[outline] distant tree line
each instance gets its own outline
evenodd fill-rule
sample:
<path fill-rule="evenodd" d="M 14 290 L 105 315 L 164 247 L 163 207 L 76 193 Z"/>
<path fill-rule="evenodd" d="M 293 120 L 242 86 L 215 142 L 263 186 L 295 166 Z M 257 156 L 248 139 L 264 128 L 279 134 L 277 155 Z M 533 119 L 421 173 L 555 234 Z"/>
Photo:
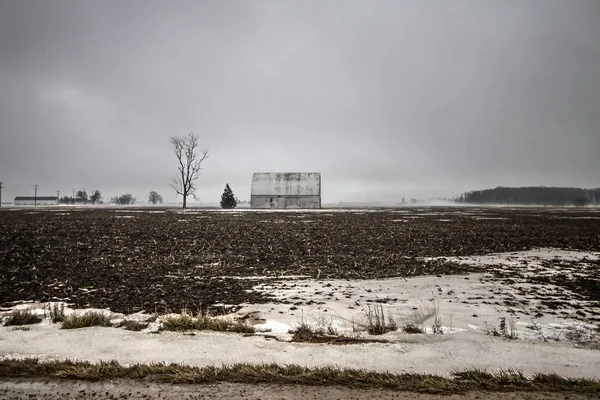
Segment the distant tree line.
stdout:
<path fill-rule="evenodd" d="M 459 203 L 484 204 L 523 205 L 566 206 L 572 205 L 577 206 L 596 205 L 600 204 L 600 188 L 592 189 L 571 188 L 557 187 L 540 187 L 500 187 L 464 193 L 454 200 Z"/>
<path fill-rule="evenodd" d="M 102 204 L 102 196 L 100 191 L 96 190 L 89 196 L 85 190 L 80 190 L 76 192 L 75 196 L 66 196 L 66 195 L 59 199 L 59 204 L 87 204 L 88 202 L 92 204 Z"/>
<path fill-rule="evenodd" d="M 130 193 L 126 193 L 119 196 L 114 196 L 116 197 L 111 198 L 111 203 L 113 203 L 119 205 L 131 205 L 135 204 L 136 200 Z"/>

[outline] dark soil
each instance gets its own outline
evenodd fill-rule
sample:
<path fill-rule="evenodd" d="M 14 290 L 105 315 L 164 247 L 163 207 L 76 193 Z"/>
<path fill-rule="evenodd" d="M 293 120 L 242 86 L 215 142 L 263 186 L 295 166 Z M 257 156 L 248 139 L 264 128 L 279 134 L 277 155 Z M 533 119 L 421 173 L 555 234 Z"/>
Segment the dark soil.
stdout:
<path fill-rule="evenodd" d="M 520 251 L 542 246 L 600 252 L 600 219 L 600 213 L 589 210 L 523 209 L 439 209 L 362 212 L 281 213 L 255 212 L 228 213 L 196 210 L 186 213 L 171 209 L 161 213 L 142 212 L 138 209 L 75 209 L 62 208 L 60 212 L 32 210 L 0 210 L 0 305 L 9 306 L 12 302 L 25 300 L 46 301 L 63 299 L 79 307 L 100 307 L 119 312 L 192 310 L 220 303 L 231 304 L 267 302 L 269 295 L 251 289 L 263 279 L 243 280 L 234 277 L 269 276 L 296 274 L 322 278 L 347 278 L 358 279 L 435 274 L 465 274 L 475 268 L 441 260 L 424 262 L 417 257 L 480 255 L 495 252 Z M 569 279 L 567 285 L 581 285 L 580 294 L 597 300 L 600 292 L 599 277 L 592 274 L 582 278 Z"/>

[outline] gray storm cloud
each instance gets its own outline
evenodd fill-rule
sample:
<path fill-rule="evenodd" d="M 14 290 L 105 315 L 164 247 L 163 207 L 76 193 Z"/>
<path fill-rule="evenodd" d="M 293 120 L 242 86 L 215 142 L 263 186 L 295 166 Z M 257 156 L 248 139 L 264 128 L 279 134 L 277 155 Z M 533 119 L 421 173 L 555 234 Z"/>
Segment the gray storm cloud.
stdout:
<path fill-rule="evenodd" d="M 600 4 L 596 1 L 373 1 L 128 1 L 0 0 L 0 181 L 5 182 L 4 198 L 30 194 L 36 182 L 43 194 L 70 193 L 72 188 L 100 189 L 105 197 L 130 192 L 143 201 L 150 190 L 158 190 L 168 202 L 176 199 L 168 185 L 177 165 L 168 145 L 168 136 L 194 130 L 212 153 L 199 180 L 201 201 L 216 202 L 227 182 L 241 199 L 247 199 L 253 171 L 322 171 L 324 201 L 395 201 L 413 196 L 451 196 L 467 190 L 504 185 L 535 185 L 600 186 Z"/>

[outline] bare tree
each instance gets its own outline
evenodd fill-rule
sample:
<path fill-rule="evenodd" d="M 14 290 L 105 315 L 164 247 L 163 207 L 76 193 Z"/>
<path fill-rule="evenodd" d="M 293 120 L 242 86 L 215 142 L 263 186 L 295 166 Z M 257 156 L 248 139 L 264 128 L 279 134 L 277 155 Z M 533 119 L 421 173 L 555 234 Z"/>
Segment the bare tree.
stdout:
<path fill-rule="evenodd" d="M 191 132 L 184 136 L 171 136 L 170 141 L 173 150 L 178 160 L 178 173 L 173 179 L 171 186 L 177 193 L 183 197 L 183 208 L 186 208 L 187 202 L 187 197 L 191 195 L 194 196 L 196 188 L 195 183 L 202 169 L 202 162 L 208 158 L 209 151 L 206 149 L 201 150 L 199 155 L 197 154 L 198 142 L 198 136 Z"/>
<path fill-rule="evenodd" d="M 88 197 L 88 195 L 85 190 L 81 191 L 82 190 L 78 191 L 77 190 L 76 199 L 79 202 L 87 203 Z"/>
<path fill-rule="evenodd" d="M 99 190 L 95 190 L 93 194 L 90 197 L 90 201 L 91 199 L 92 204 L 99 203 L 101 199 L 101 193 Z"/>
<path fill-rule="evenodd" d="M 130 205 L 135 204 L 136 200 L 130 193 L 127 193 L 120 196 L 116 196 L 112 198 L 111 197 L 111 202 L 118 205 Z"/>
<path fill-rule="evenodd" d="M 163 200 L 162 196 L 155 191 L 151 191 L 149 194 L 149 199 L 148 201 L 154 205 L 155 205 L 158 203 L 162 203 L 163 201 Z"/>

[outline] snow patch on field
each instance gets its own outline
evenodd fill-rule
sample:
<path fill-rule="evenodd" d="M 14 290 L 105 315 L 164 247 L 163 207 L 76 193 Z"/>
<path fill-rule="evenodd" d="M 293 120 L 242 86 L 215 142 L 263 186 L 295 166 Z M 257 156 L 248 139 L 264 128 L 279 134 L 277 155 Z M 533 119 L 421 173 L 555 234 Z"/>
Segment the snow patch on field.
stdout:
<path fill-rule="evenodd" d="M 539 248 L 531 250 L 519 252 L 497 253 L 490 254 L 483 256 L 455 257 L 434 257 L 424 258 L 425 260 L 444 259 L 459 262 L 464 264 L 485 266 L 502 264 L 505 265 L 520 265 L 526 262 L 538 262 L 544 260 L 561 260 L 565 261 L 594 260 L 600 260 L 600 252 L 584 252 L 572 250 L 566 250 L 551 248 Z"/>
<path fill-rule="evenodd" d="M 115 360 L 123 364 L 163 362 L 202 366 L 228 364 L 240 362 L 289 364 L 293 362 L 305 366 L 337 365 L 341 367 L 358 368 L 383 372 L 416 372 L 446 375 L 452 370 L 469 367 L 497 369 L 519 368 L 526 374 L 554 372 L 567 377 L 599 378 L 600 362 L 597 351 L 571 348 L 558 343 L 511 341 L 488 337 L 483 334 L 469 331 L 451 335 L 405 335 L 400 341 L 389 343 L 372 343 L 360 345 L 338 345 L 291 343 L 269 340 L 259 336 L 249 337 L 231 333 L 197 332 L 192 336 L 181 333 L 165 332 L 154 334 L 127 331 L 122 329 L 97 327 L 71 330 L 60 330 L 56 324 L 40 324 L 31 327 L 30 331 L 12 331 L 7 327 L 0 327 L 0 358 L 36 357 L 45 360 L 75 359 L 96 362 L 103 360 Z M 270 323 L 269 327 L 276 333 L 285 330 L 287 326 Z"/>
<path fill-rule="evenodd" d="M 46 319 L 40 324 L 31 325 L 29 331 L 16 331 L 9 327 L 0 326 L 0 354 L 6 357 L 38 357 L 45 359 L 116 360 L 125 364 L 140 362 L 175 362 L 201 366 L 225 363 L 245 362 L 286 364 L 292 362 L 308 366 L 334 365 L 381 371 L 447 374 L 451 370 L 470 367 L 495 369 L 518 368 L 529 374 L 537 372 L 555 372 L 563 376 L 600 377 L 600 358 L 596 347 L 600 333 L 596 324 L 575 319 L 583 301 L 575 299 L 566 303 L 559 314 L 540 313 L 538 295 L 556 290 L 555 286 L 521 282 L 511 286 L 495 278 L 491 271 L 495 268 L 526 271 L 532 264 L 551 272 L 552 265 L 541 261 L 571 261 L 584 268 L 586 263 L 600 259 L 600 254 L 552 249 L 537 249 L 532 251 L 472 257 L 448 257 L 444 259 L 480 267 L 481 272 L 464 275 L 449 275 L 363 280 L 315 279 L 304 276 L 262 277 L 236 277 L 240 279 L 258 279 L 255 289 L 273 295 L 279 302 L 270 304 L 248 304 L 227 318 L 241 318 L 253 324 L 259 333 L 251 338 L 232 333 L 196 332 L 191 336 L 183 333 L 159 332 L 160 319 L 140 333 L 116 328 L 89 328 L 73 330 L 61 330 Z M 303 323 L 319 328 L 331 327 L 341 335 L 383 339 L 390 342 L 344 345 L 290 343 L 291 331 Z M 376 337 L 366 333 L 367 315 L 377 308 L 394 319 L 399 329 Z M 115 323 L 124 319 L 147 320 L 150 315 L 142 313 L 127 316 L 105 310 L 95 310 L 105 312 Z M 44 304 L 28 302 L 17 305 L 17 309 L 29 308 L 40 315 L 44 315 Z M 418 325 L 425 334 L 408 334 L 401 330 L 407 324 Z M 501 317 L 507 330 L 515 332 L 515 341 L 501 336 Z M 82 313 L 87 310 L 72 310 L 66 307 L 65 314 Z M 0 315 L 7 315 L 12 309 L 2 309 Z"/>
<path fill-rule="evenodd" d="M 224 275 L 219 277 L 225 279 L 248 280 L 283 280 L 281 279 L 292 280 L 310 278 L 310 276 L 304 275 L 289 275 L 269 276 L 265 275 L 249 276 L 228 276 Z"/>
<path fill-rule="evenodd" d="M 303 323 L 319 328 L 334 327 L 340 334 L 351 335 L 361 331 L 366 337 L 367 315 L 378 306 L 397 323 L 399 330 L 381 336 L 391 340 L 400 340 L 405 334 L 401 332 L 403 327 L 409 324 L 416 325 L 431 335 L 435 322 L 435 311 L 438 313 L 441 333 L 449 334 L 467 331 L 483 333 L 488 327 L 500 329 L 500 318 L 505 318 L 507 326 L 512 319 L 516 326 L 516 334 L 520 339 L 531 340 L 555 339 L 566 340 L 577 331 L 592 334 L 597 325 L 582 322 L 568 316 L 576 316 L 577 308 L 565 309 L 566 315 L 537 314 L 537 303 L 511 293 L 510 287 L 503 288 L 491 281 L 486 280 L 484 274 L 472 274 L 467 277 L 450 276 L 442 277 L 424 277 L 412 278 L 407 281 L 400 279 L 353 281 L 330 280 L 326 281 L 305 280 L 292 285 L 285 283 L 263 284 L 259 288 L 288 304 L 265 304 L 248 306 L 238 311 L 240 315 L 256 312 L 264 322 L 256 327 L 266 329 L 271 324 L 284 324 L 292 329 Z M 496 301 L 489 301 L 491 296 L 500 298 L 502 289 L 516 302 L 511 305 Z"/>

